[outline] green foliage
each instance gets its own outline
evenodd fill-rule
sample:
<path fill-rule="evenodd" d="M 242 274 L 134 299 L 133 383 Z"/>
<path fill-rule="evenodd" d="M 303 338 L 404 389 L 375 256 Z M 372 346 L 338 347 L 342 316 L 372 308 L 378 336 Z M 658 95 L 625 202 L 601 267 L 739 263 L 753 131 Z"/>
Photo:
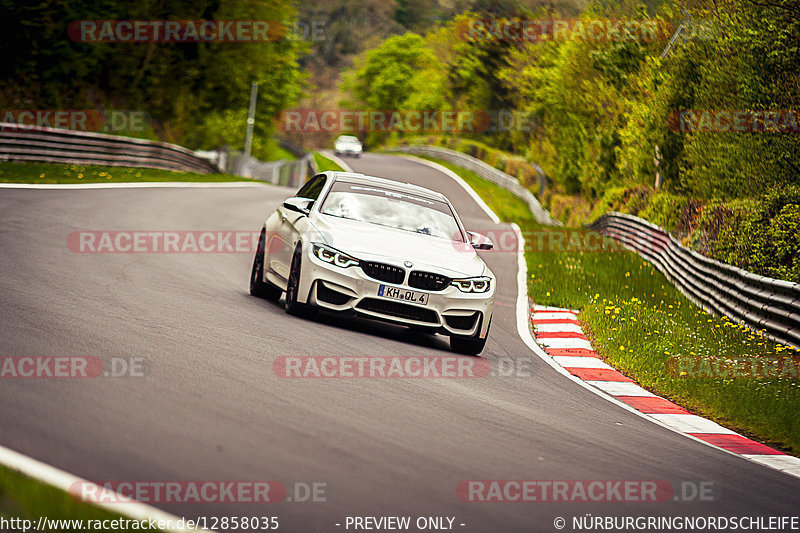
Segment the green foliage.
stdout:
<path fill-rule="evenodd" d="M 0 18 L 15 21 L 0 46 L 4 61 L 0 71 L 0 100 L 4 109 L 119 109 L 144 110 L 153 119 L 156 132 L 161 139 L 201 148 L 217 148 L 226 143 L 241 149 L 243 144 L 244 116 L 249 103 L 251 81 L 260 84 L 255 130 L 257 138 L 269 138 L 274 130 L 273 117 L 299 98 L 303 76 L 297 66 L 297 57 L 307 48 L 291 31 L 296 14 L 292 3 L 287 0 L 266 3 L 253 0 L 178 0 L 166 3 L 155 0 L 134 1 L 86 0 L 45 1 L 29 3 L 0 0 Z M 284 37 L 270 42 L 207 42 L 185 43 L 131 42 L 74 42 L 68 36 L 69 22 L 84 20 L 152 20 L 265 20 L 280 23 L 289 29 Z M 261 156 L 257 146 L 253 155 Z"/>
<path fill-rule="evenodd" d="M 618 211 L 638 216 L 665 228 L 685 244 L 710 257 L 761 275 L 800 283 L 800 187 L 789 186 L 752 198 L 703 202 L 685 196 L 641 186 L 610 188 L 596 204 L 587 220 L 593 220 L 609 211 Z"/>
<path fill-rule="evenodd" d="M 746 202 L 747 208 L 736 211 L 728 208 L 732 215 L 727 215 L 713 243 L 713 254 L 721 260 L 769 277 L 800 282 L 800 189 L 794 187 L 778 192 L 771 192 L 761 203 Z"/>
<path fill-rule="evenodd" d="M 676 227 L 681 215 L 687 204 L 686 197 L 664 192 L 651 195 L 646 207 L 637 214 L 642 217 L 660 226 L 668 231 L 673 231 Z"/>
<path fill-rule="evenodd" d="M 657 169 L 668 192 L 709 200 L 759 196 L 767 190 L 800 183 L 800 135 L 771 132 L 712 132 L 681 129 L 677 114 L 682 110 L 716 111 L 721 110 L 796 110 L 800 105 L 800 91 L 796 68 L 800 61 L 800 9 L 790 0 L 762 4 L 752 0 L 731 0 L 721 9 L 711 0 L 696 1 L 690 9 L 693 22 L 686 39 L 678 39 L 665 59 L 660 57 L 668 38 L 685 17 L 679 0 L 667 0 L 656 13 L 633 1 L 592 3 L 583 11 L 580 19 L 620 19 L 659 23 L 655 39 L 627 40 L 569 39 L 512 43 L 502 39 L 466 39 L 464 29 L 479 14 L 466 13 L 415 39 L 407 36 L 415 57 L 425 57 L 425 46 L 438 58 L 430 74 L 408 76 L 401 97 L 391 99 L 391 104 L 440 105 L 442 109 L 513 110 L 527 113 L 531 128 L 454 134 L 519 154 L 539 164 L 553 180 L 556 190 L 597 200 L 608 188 L 654 184 Z M 370 106 L 370 99 L 361 90 L 353 100 Z M 362 70 L 353 73 L 367 83 L 371 78 Z"/>
<path fill-rule="evenodd" d="M 431 50 L 427 48 L 422 37 L 411 32 L 404 35 L 390 37 L 377 48 L 367 52 L 361 61 L 357 62 L 357 67 L 347 86 L 356 100 L 362 102 L 372 110 L 392 110 L 405 109 L 404 104 L 414 91 L 413 79 L 417 72 L 434 66 L 436 60 Z"/>

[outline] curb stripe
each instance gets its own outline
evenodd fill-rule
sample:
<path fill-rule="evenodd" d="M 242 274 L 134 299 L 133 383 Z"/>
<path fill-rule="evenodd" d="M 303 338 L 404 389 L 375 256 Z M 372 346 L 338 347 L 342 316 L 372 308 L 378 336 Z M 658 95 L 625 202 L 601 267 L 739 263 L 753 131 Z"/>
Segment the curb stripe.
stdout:
<path fill-rule="evenodd" d="M 655 395 L 631 381 L 600 381 L 585 380 L 586 383 L 590 384 L 614 397 L 625 396 L 648 397 L 656 397 Z"/>
<path fill-rule="evenodd" d="M 599 358 L 593 357 L 565 356 L 554 356 L 553 359 L 567 369 L 577 368 L 592 369 L 614 370 L 613 368 Z"/>
<path fill-rule="evenodd" d="M 541 320 L 553 320 L 564 319 L 577 320 L 577 316 L 572 313 L 563 313 L 545 312 L 541 312 L 537 310 L 533 312 L 533 318 L 534 322 Z"/>
<path fill-rule="evenodd" d="M 710 420 L 693 414 L 673 402 L 649 392 L 603 361 L 583 334 L 575 311 L 535 305 L 530 308 L 530 319 L 535 342 L 541 345 L 551 360 L 576 378 L 601 390 L 659 424 L 709 445 L 796 477 L 800 477 L 800 458 L 788 455 L 763 444 L 743 436 Z"/>
<path fill-rule="evenodd" d="M 657 413 L 666 414 L 689 414 L 689 411 L 666 399 L 659 397 L 622 396 L 621 396 L 618 396 L 619 399 L 630 405 L 640 411 L 647 414 L 653 414 Z"/>
<path fill-rule="evenodd" d="M 568 324 L 581 325 L 577 319 L 533 319 L 532 321 L 534 325 L 540 325 L 561 324 Z"/>
<path fill-rule="evenodd" d="M 633 380 L 625 376 L 621 373 L 613 369 L 575 368 L 568 368 L 566 369 L 575 376 L 585 380 L 600 381 L 625 382 L 633 383 Z"/>
<path fill-rule="evenodd" d="M 599 354 L 591 350 L 580 348 L 545 348 L 545 350 L 551 357 L 562 356 L 590 357 L 600 358 Z"/>
<path fill-rule="evenodd" d="M 539 343 L 545 347 L 556 348 L 571 348 L 575 349 L 577 348 L 591 350 L 591 345 L 588 340 L 584 339 L 570 338 L 547 338 L 545 339 L 539 339 Z"/>
<path fill-rule="evenodd" d="M 660 414 L 651 414 L 650 416 L 670 426 L 675 428 L 681 432 L 689 434 L 698 433 L 735 435 L 735 432 L 720 425 L 715 422 L 693 414 L 670 414 L 672 413 Z"/>
<path fill-rule="evenodd" d="M 537 333 L 544 333 L 548 332 L 553 333 L 565 333 L 569 332 L 576 333 L 582 333 L 580 326 L 581 325 L 568 323 L 552 324 L 547 324 L 535 323 L 534 327 Z"/>
<path fill-rule="evenodd" d="M 777 455 L 787 455 L 783 453 L 775 450 L 770 447 L 747 438 L 740 435 L 729 435 L 698 433 L 692 433 L 693 436 L 717 446 L 739 454 Z"/>
<path fill-rule="evenodd" d="M 575 338 L 585 340 L 589 340 L 580 332 L 575 332 L 563 330 L 564 331 L 537 331 L 537 338 Z"/>

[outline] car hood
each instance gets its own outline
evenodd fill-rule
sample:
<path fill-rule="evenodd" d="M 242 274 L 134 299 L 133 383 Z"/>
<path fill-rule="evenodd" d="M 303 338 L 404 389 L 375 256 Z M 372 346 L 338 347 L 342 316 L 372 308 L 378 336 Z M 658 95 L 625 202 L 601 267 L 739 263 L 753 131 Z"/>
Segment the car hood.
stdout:
<path fill-rule="evenodd" d="M 341 251 L 352 255 L 359 259 L 391 262 L 401 266 L 404 261 L 411 261 L 415 268 L 444 274 L 450 277 L 468 277 L 485 275 L 487 268 L 471 245 L 368 223 L 338 218 L 320 214 L 314 218 L 314 224 L 327 244 Z"/>

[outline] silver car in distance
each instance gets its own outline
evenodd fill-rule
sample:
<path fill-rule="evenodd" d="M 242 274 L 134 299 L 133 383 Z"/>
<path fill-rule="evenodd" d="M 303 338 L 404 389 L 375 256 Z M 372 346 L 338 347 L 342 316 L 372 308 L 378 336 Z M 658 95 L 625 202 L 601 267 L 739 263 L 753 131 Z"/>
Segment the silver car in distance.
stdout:
<path fill-rule="evenodd" d="M 415 329 L 449 336 L 452 351 L 476 356 L 484 349 L 491 322 L 497 280 L 475 250 L 492 250 L 492 242 L 483 235 L 466 231 L 451 203 L 442 194 L 414 185 L 360 174 L 329 171 L 313 177 L 293 197 L 286 200 L 264 222 L 252 268 L 250 286 L 251 294 L 277 301 L 285 290 L 285 308 L 288 313 L 298 315 L 319 309 L 353 312 L 361 316 L 408 326 Z"/>
<path fill-rule="evenodd" d="M 363 146 L 360 140 L 356 136 L 346 135 L 341 135 L 334 141 L 334 151 L 335 155 L 347 155 L 355 157 L 360 157 L 363 151 Z"/>

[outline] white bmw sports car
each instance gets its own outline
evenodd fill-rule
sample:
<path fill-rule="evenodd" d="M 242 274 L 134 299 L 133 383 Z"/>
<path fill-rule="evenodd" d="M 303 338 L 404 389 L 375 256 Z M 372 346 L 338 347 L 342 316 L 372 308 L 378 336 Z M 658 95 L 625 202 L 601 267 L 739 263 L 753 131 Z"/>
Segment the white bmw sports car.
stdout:
<path fill-rule="evenodd" d="M 359 174 L 329 171 L 314 177 L 267 218 L 262 229 L 250 279 L 250 294 L 277 301 L 285 290 L 285 310 L 292 315 L 318 309 L 353 312 L 364 317 L 396 323 L 432 333 L 449 335 L 451 348 L 458 353 L 479 354 L 484 348 L 491 321 L 496 287 L 495 277 L 475 250 L 490 250 L 493 245 L 487 237 L 465 230 L 451 203 L 442 194 L 410 184 Z"/>

